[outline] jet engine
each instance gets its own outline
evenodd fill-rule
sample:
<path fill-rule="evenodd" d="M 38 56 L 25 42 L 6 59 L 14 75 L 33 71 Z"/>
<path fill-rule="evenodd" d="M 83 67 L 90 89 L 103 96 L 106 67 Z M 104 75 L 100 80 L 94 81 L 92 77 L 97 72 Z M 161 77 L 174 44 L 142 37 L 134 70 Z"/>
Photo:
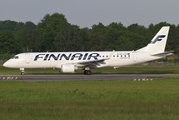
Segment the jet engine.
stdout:
<path fill-rule="evenodd" d="M 61 67 L 61 72 L 66 73 L 74 73 L 76 69 L 77 71 L 78 69 L 78 67 L 72 64 L 62 64 Z"/>

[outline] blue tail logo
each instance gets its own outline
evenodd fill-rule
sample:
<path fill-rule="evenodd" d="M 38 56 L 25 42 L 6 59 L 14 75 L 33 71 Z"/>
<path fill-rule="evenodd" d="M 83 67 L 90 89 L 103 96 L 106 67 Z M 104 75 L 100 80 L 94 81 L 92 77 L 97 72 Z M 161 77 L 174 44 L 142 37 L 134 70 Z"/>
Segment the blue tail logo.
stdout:
<path fill-rule="evenodd" d="M 163 38 L 167 35 L 160 35 L 158 36 L 157 36 L 155 40 L 150 42 L 150 44 L 154 44 L 158 41 L 161 41 L 162 39 Z"/>

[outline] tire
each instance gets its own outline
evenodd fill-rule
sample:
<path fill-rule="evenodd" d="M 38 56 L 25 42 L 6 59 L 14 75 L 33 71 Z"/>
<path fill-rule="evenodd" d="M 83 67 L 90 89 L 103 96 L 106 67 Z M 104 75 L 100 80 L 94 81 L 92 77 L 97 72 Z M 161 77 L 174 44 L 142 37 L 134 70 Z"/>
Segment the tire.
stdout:
<path fill-rule="evenodd" d="M 86 75 L 87 70 L 85 70 L 84 73 Z"/>
<path fill-rule="evenodd" d="M 91 75 L 91 71 L 89 70 L 87 70 L 86 73 L 86 75 Z"/>
<path fill-rule="evenodd" d="M 21 75 L 25 75 L 25 73 L 23 72 L 21 72 Z"/>

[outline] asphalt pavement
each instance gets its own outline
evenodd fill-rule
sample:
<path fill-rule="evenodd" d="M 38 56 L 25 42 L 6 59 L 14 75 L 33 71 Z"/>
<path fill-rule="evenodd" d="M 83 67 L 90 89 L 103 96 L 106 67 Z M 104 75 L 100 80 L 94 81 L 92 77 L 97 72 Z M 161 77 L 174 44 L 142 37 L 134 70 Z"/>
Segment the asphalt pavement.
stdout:
<path fill-rule="evenodd" d="M 124 80 L 133 81 L 134 79 L 138 80 L 138 79 L 142 80 L 143 79 L 147 79 L 147 77 L 154 76 L 171 76 L 171 74 L 100 74 L 86 75 L 80 74 L 82 75 L 76 74 L 63 74 L 58 75 L 0 75 L 0 81 L 8 81 L 6 80 L 13 81 L 19 81 L 34 82 L 57 81 L 81 81 L 98 80 Z M 155 77 L 154 79 L 156 79 Z"/>

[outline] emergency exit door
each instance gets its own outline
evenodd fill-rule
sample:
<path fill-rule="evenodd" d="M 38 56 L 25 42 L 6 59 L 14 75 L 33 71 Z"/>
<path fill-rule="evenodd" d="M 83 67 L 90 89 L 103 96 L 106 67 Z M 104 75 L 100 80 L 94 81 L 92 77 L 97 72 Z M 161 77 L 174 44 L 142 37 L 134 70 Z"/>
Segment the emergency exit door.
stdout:
<path fill-rule="evenodd" d="M 135 51 L 132 52 L 133 56 L 133 61 L 136 62 L 137 60 L 137 52 Z"/>

